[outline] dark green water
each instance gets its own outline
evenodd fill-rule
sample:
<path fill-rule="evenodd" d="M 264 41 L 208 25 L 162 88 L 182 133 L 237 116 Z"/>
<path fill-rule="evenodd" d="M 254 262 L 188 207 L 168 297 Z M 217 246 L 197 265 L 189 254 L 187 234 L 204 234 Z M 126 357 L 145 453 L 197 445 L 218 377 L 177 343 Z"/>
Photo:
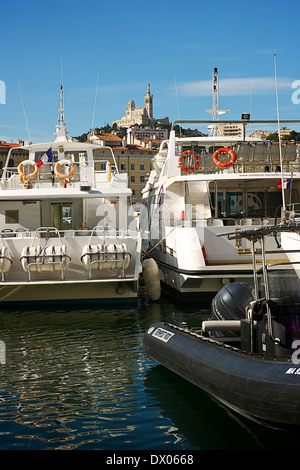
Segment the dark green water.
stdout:
<path fill-rule="evenodd" d="M 0 315 L 0 339 L 6 345 L 6 363 L 0 366 L 0 450 L 168 450 L 240 450 L 295 449 L 298 445 L 299 435 L 267 429 L 234 414 L 197 388 L 152 361 L 145 353 L 143 347 L 143 335 L 146 329 L 156 321 L 165 320 L 179 325 L 197 328 L 209 314 L 209 305 L 192 306 L 175 304 L 169 299 L 163 297 L 158 304 L 149 304 L 142 299 L 136 308 L 124 309 L 101 309 L 79 306 L 77 310 L 65 308 L 61 309 L 28 310 L 2 311 Z"/>

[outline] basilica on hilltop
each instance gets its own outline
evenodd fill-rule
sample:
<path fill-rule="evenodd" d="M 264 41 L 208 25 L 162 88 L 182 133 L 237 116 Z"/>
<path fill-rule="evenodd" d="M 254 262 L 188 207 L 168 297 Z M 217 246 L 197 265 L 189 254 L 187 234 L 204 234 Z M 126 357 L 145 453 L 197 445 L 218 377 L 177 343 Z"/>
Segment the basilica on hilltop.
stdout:
<path fill-rule="evenodd" d="M 154 125 L 154 127 L 157 123 L 161 123 L 168 124 L 169 120 L 167 117 L 162 119 L 155 119 L 153 116 L 153 95 L 150 94 L 150 84 L 148 84 L 147 93 L 144 97 L 145 99 L 145 103 L 144 107 L 135 107 L 135 103 L 132 99 L 129 101 L 127 109 L 125 111 L 125 115 L 119 120 L 114 121 L 112 124 L 116 124 L 119 128 L 124 127 L 129 128 L 134 126 L 147 125 L 145 126 Z"/>

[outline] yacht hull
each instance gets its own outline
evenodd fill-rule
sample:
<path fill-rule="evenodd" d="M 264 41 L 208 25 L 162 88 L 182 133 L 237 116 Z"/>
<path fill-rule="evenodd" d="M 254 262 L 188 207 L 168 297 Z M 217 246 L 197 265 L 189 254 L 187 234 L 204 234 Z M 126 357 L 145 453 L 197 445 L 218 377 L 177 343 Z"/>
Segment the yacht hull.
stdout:
<path fill-rule="evenodd" d="M 214 295 L 225 285 L 230 282 L 244 282 L 253 283 L 253 268 L 249 265 L 243 266 L 239 265 L 212 267 L 205 267 L 200 271 L 190 273 L 167 265 L 160 261 L 156 260 L 159 269 L 162 289 L 188 301 L 203 300 L 211 300 Z"/>
<path fill-rule="evenodd" d="M 105 159 L 92 131 L 88 142 L 81 142 L 68 135 L 64 118 L 63 99 L 63 87 L 61 85 L 59 115 L 54 142 L 29 143 L 18 148 L 12 147 L 7 155 L 0 182 L 0 304 L 24 304 L 57 302 L 122 301 L 136 299 L 140 264 L 141 238 L 137 225 L 137 216 L 131 204 L 132 191 L 128 186 L 128 174 L 119 172 L 117 162 L 112 148 L 105 146 L 109 150 Z M 18 162 L 25 154 L 27 159 Z M 18 167 L 10 165 L 17 161 Z"/>
<path fill-rule="evenodd" d="M 300 258 L 299 254 L 300 250 L 300 238 L 299 233 L 295 232 L 282 232 L 281 235 L 281 244 L 284 250 L 286 250 L 288 255 L 289 260 L 293 263 L 294 263 L 294 267 L 297 272 L 298 270 L 298 274 L 299 276 L 300 264 Z"/>
<path fill-rule="evenodd" d="M 95 237 L 91 237 L 89 247 L 93 249 L 90 264 L 82 262 L 86 258 L 84 248 L 88 240 L 85 236 L 76 237 L 68 236 L 64 237 L 63 251 L 69 256 L 68 263 L 64 263 L 64 258 L 61 254 L 57 239 L 48 237 L 46 247 L 50 248 L 49 255 L 43 246 L 45 239 L 38 239 L 39 246 L 34 246 L 34 238 L 15 237 L 6 238 L 5 243 L 9 250 L 12 261 L 10 269 L 2 273 L 2 279 L 0 283 L 0 304 L 13 304 L 17 303 L 28 304 L 36 303 L 85 302 L 137 301 L 141 239 L 137 238 L 124 237 L 119 239 L 128 250 L 124 255 L 130 254 L 130 263 L 122 270 L 123 264 L 116 264 L 120 255 L 120 261 L 128 259 L 119 252 L 107 252 L 102 249 L 103 239 Z M 117 246 L 112 238 L 106 246 Z M 25 255 L 20 256 L 20 253 L 31 252 L 23 262 Z M 56 255 L 54 255 L 51 247 L 55 247 Z M 30 254 L 36 250 L 38 254 Z"/>
<path fill-rule="evenodd" d="M 26 305 L 36 303 L 41 303 L 45 304 L 54 303 L 60 303 L 97 302 L 101 302 L 137 301 L 138 279 L 120 279 L 118 280 L 96 280 L 74 281 L 49 281 L 14 283 L 0 282 L 0 305 L 6 305 L 21 304 Z"/>
<path fill-rule="evenodd" d="M 158 265 L 162 288 L 177 295 L 189 301 L 211 299 L 222 287 L 230 282 L 242 282 L 253 283 L 253 270 L 251 244 L 246 242 L 241 246 L 237 246 L 235 242 L 219 235 L 229 230 L 227 226 L 221 229 L 203 229 L 199 234 L 195 228 L 185 227 L 176 227 L 176 229 L 167 229 L 164 233 L 165 245 L 163 242 L 161 249 L 152 250 L 150 245 L 149 252 Z M 287 260 L 286 254 L 279 252 L 274 237 L 268 237 L 267 247 L 270 252 L 267 258 L 269 264 Z M 261 267 L 261 252 L 257 258 L 257 265 Z M 155 246 L 155 241 L 150 244 Z"/>

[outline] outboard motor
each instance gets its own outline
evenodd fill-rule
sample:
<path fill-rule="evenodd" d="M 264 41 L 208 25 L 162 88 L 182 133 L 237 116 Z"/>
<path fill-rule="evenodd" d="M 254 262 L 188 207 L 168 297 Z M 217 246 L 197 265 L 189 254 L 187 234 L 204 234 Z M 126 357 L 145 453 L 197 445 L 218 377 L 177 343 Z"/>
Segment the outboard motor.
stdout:
<path fill-rule="evenodd" d="M 237 282 L 226 284 L 220 291 L 219 291 L 213 299 L 211 304 L 212 316 L 210 320 L 218 321 L 231 320 L 240 320 L 246 318 L 246 309 L 250 302 L 254 301 L 254 290 L 253 286 L 247 283 Z M 221 332 L 219 331 L 211 332 L 211 335 L 216 337 L 233 336 L 238 336 L 238 332 L 225 331 Z"/>

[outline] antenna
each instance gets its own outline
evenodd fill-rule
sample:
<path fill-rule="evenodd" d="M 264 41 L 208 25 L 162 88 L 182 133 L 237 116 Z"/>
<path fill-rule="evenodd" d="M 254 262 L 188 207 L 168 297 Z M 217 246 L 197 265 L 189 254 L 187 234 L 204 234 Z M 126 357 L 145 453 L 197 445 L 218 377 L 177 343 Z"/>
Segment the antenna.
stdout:
<path fill-rule="evenodd" d="M 177 108 L 178 120 L 180 120 L 179 106 L 178 97 L 178 91 L 177 87 L 176 76 L 175 77 L 175 86 L 176 96 Z M 181 135 L 181 127 L 179 127 L 180 131 L 180 137 Z"/>
<path fill-rule="evenodd" d="M 274 54 L 274 60 L 275 80 L 276 96 L 277 108 L 278 128 L 278 132 L 279 152 L 280 157 L 281 175 L 281 188 L 282 192 L 283 212 L 282 216 L 283 220 L 281 221 L 285 221 L 286 215 L 285 195 L 284 192 L 283 172 L 282 157 L 281 139 L 280 136 L 280 123 L 279 110 L 278 89 L 277 81 L 276 60 L 276 54 Z"/>
<path fill-rule="evenodd" d="M 218 113 L 219 107 L 219 75 L 217 69 L 218 68 L 214 68 L 212 84 L 213 88 L 213 121 L 215 121 L 219 119 Z"/>
<path fill-rule="evenodd" d="M 60 88 L 60 106 L 58 110 L 58 119 L 57 124 L 63 126 L 65 126 L 64 109 L 64 102 L 63 89 L 63 85 L 61 85 Z"/>
<path fill-rule="evenodd" d="M 213 109 L 211 110 L 207 110 L 205 111 L 213 115 L 213 121 L 215 122 L 219 120 L 219 115 L 222 114 L 229 112 L 229 110 L 219 110 L 219 76 L 217 68 L 214 68 L 213 74 L 212 77 L 212 83 L 213 105 Z M 218 136 L 218 132 L 219 126 L 214 124 L 212 127 L 212 131 L 214 136 Z"/>
<path fill-rule="evenodd" d="M 18 83 L 21 99 L 23 110 L 25 118 L 27 129 L 29 140 L 31 143 L 31 138 L 28 124 L 25 108 L 23 100 L 22 93 L 19 80 L 18 73 L 17 76 Z"/>
<path fill-rule="evenodd" d="M 95 93 L 94 106 L 93 112 L 92 123 L 91 130 L 95 129 L 94 128 L 94 120 L 95 114 L 96 102 L 98 90 L 98 83 L 99 77 L 99 73 L 98 71 L 97 78 L 96 89 Z"/>
<path fill-rule="evenodd" d="M 64 107 L 64 103 L 63 84 L 63 70 L 62 53 L 61 55 L 61 77 L 60 96 L 60 106 L 58 110 L 58 116 L 57 125 L 64 126 L 65 126 Z"/>
<path fill-rule="evenodd" d="M 177 87 L 176 76 L 175 77 L 175 88 L 176 94 L 177 108 L 178 120 L 180 120 L 179 106 L 178 97 L 178 91 Z"/>
<path fill-rule="evenodd" d="M 61 55 L 61 83 L 63 87 L 63 68 L 62 53 Z"/>
<path fill-rule="evenodd" d="M 64 112 L 64 100 L 63 79 L 63 73 L 62 54 L 61 56 L 61 76 L 60 97 L 60 103 L 58 111 L 58 116 L 55 135 L 56 134 L 57 136 L 56 141 L 65 141 L 67 138 L 67 133 L 68 133 L 66 128 Z"/>
<path fill-rule="evenodd" d="M 251 117 L 252 111 L 252 98 L 253 82 L 253 77 L 251 77 L 250 90 L 250 115 Z M 251 122 L 250 124 L 250 129 L 249 129 L 251 133 Z"/>

